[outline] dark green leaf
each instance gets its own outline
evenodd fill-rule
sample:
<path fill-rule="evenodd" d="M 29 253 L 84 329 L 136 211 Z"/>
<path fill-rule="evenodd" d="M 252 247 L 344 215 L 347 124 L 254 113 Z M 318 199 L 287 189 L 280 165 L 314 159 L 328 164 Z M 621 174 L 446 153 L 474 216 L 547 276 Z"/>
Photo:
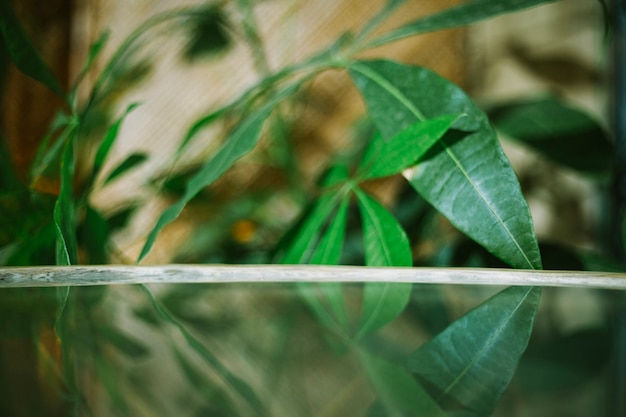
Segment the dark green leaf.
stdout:
<path fill-rule="evenodd" d="M 135 153 L 130 155 L 115 168 L 111 172 L 104 182 L 106 184 L 112 181 L 121 175 L 134 168 L 148 159 L 148 155 L 141 153 Z"/>
<path fill-rule="evenodd" d="M 105 135 L 105 136 L 98 149 L 95 156 L 92 177 L 96 178 L 108 156 L 109 153 L 118 136 L 119 130 L 123 122 L 129 113 L 141 104 L 139 103 L 131 103 L 126 109 L 122 115 L 110 126 Z"/>
<path fill-rule="evenodd" d="M 88 254 L 90 264 L 102 265 L 107 263 L 107 255 L 106 246 L 109 236 L 109 228 L 107 223 L 102 214 L 92 207 L 87 204 L 85 208 L 85 218 L 80 230 L 83 244 Z"/>
<path fill-rule="evenodd" d="M 612 346 L 612 332 L 607 328 L 600 327 L 578 330 L 570 334 L 562 335 L 551 335 L 547 340 L 531 341 L 526 352 L 521 360 L 516 379 L 523 387 L 525 391 L 539 394 L 558 393 L 579 388 L 589 383 L 605 371 L 611 360 Z"/>
<path fill-rule="evenodd" d="M 416 163 L 451 127 L 460 116 L 446 115 L 414 124 L 403 130 L 388 141 L 384 140 L 381 135 L 376 135 L 367 149 L 360 166 L 360 174 L 367 179 L 383 177 L 399 173 Z"/>
<path fill-rule="evenodd" d="M 495 133 L 484 114 L 474 104 L 461 89 L 427 69 L 386 61 L 359 62 L 351 67 L 351 73 L 366 102 L 370 115 L 384 138 L 391 138 L 407 127 L 419 121 L 447 114 L 466 114 L 470 117 L 459 119 L 453 127 L 412 169 L 405 171 L 405 175 L 411 184 L 426 200 L 443 214 L 459 229 L 499 258 L 516 268 L 541 269 L 541 260 L 528 206 L 522 194 L 518 180 L 500 146 Z"/>
<path fill-rule="evenodd" d="M 367 353 L 362 350 L 358 350 L 359 358 L 365 372 L 377 395 L 380 406 L 376 408 L 384 412 L 374 414 L 378 416 L 393 417 L 420 416 L 437 417 L 445 417 L 446 415 L 433 399 L 415 379 L 404 368 L 385 359 L 377 357 Z"/>
<path fill-rule="evenodd" d="M 482 416 L 489 416 L 513 376 L 521 356 L 526 348 L 531 332 L 536 311 L 539 303 L 541 291 L 540 287 L 511 287 L 496 295 L 451 324 L 448 328 L 414 352 L 409 359 L 408 367 L 425 385 L 442 408 L 466 411 L 463 415 Z"/>
<path fill-rule="evenodd" d="M 369 46 L 373 47 L 381 45 L 414 35 L 462 26 L 470 24 L 496 16 L 501 14 L 514 12 L 542 4 L 556 1 L 558 0 L 471 0 L 433 15 L 422 18 L 392 31 L 373 40 Z"/>
<path fill-rule="evenodd" d="M 55 76 L 50 69 L 43 61 L 23 29 L 14 12 L 8 0 L 0 0 L 0 31 L 10 56 L 13 62 L 20 71 L 45 85 L 60 97 L 65 98 L 65 94 Z"/>
<path fill-rule="evenodd" d="M 556 162 L 586 174 L 608 178 L 612 172 L 613 148 L 604 129 L 595 121 L 584 113 L 569 107 L 554 99 L 548 98 L 536 100 L 523 101 L 507 104 L 490 109 L 488 113 L 491 121 L 497 129 L 513 139 L 518 140 L 530 146 Z"/>
<path fill-rule="evenodd" d="M 390 213 L 375 200 L 358 189 L 357 194 L 363 225 L 366 266 L 412 266 L 412 259 L 410 246 L 405 232 Z M 359 338 L 385 325 L 397 317 L 404 309 L 409 301 L 411 290 L 411 284 L 407 283 L 367 283 L 364 288 L 361 325 L 356 338 Z"/>
<path fill-rule="evenodd" d="M 198 11 L 194 17 L 187 22 L 190 30 L 189 37 L 190 38 L 185 49 L 185 58 L 189 61 L 193 61 L 204 56 L 209 56 L 221 51 L 228 47 L 230 43 L 227 31 L 227 20 L 220 6 L 216 5 L 212 5 L 201 11 Z"/>
<path fill-rule="evenodd" d="M 106 30 L 91 46 L 89 52 L 87 60 L 84 65 L 82 70 L 74 84 L 74 85 L 70 94 L 71 102 L 75 100 L 78 88 L 79 85 L 91 68 L 93 64 L 97 58 L 103 50 L 109 38 L 110 33 Z"/>

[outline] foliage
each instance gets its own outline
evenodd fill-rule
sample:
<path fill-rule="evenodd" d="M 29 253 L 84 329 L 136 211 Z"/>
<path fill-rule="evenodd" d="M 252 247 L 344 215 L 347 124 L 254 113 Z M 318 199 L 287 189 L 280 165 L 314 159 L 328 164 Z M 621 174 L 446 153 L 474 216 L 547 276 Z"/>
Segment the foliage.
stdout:
<path fill-rule="evenodd" d="M 600 126 L 593 119 L 553 99 L 508 103 L 489 109 L 489 117 L 457 86 L 426 68 L 385 60 L 361 60 L 359 53 L 403 38 L 464 25 L 545 3 L 551 0 L 472 0 L 374 37 L 376 30 L 404 1 L 392 0 L 357 33 L 346 33 L 332 45 L 305 61 L 269 74 L 250 2 L 235 1 L 242 18 L 241 33 L 252 49 L 261 80 L 229 104 L 199 117 L 182 138 L 172 166 L 203 129 L 224 122 L 229 132 L 220 148 L 190 171 L 171 172 L 168 166 L 156 181 L 175 201 L 162 213 L 147 236 L 136 263 L 145 260 L 162 232 L 191 204 L 208 204 L 199 198 L 241 158 L 253 150 L 266 131 L 280 139 L 288 122 L 280 104 L 297 99 L 313 78 L 330 69 L 347 71 L 364 101 L 376 132 L 359 153 L 332 161 L 314 193 L 308 193 L 302 183 L 294 194 L 306 196 L 301 216 L 274 248 L 260 246 L 260 256 L 244 252 L 240 243 L 229 241 L 226 220 L 199 227 L 210 248 L 230 244 L 236 256 L 217 259 L 242 263 L 255 259 L 291 264 L 335 265 L 356 262 L 371 266 L 410 267 L 419 263 L 411 248 L 436 210 L 471 241 L 451 249 L 455 266 L 465 266 L 473 259 L 481 265 L 492 263 L 518 268 L 542 269 L 542 260 L 529 209 L 517 178 L 500 145 L 494 126 L 509 136 L 538 150 L 556 162 L 605 180 L 610 174 L 606 162 L 613 151 Z M 123 42 L 97 76 L 86 102 L 79 102 L 77 92 L 108 41 L 106 34 L 93 45 L 83 71 L 70 91 L 64 92 L 29 40 L 6 0 L 0 0 L 0 34 L 13 63 L 23 72 L 65 98 L 66 105 L 51 124 L 31 171 L 32 181 L 53 169 L 61 184 L 55 202 L 13 179 L 11 172 L 1 172 L 3 222 L 21 209 L 37 215 L 2 229 L 0 258 L 5 265 L 39 265 L 54 259 L 57 265 L 109 262 L 114 251 L 111 235 L 129 221 L 136 204 L 114 213 L 102 213 L 89 202 L 92 193 L 122 178 L 149 158 L 145 153 L 133 153 L 103 175 L 122 125 L 140 104 L 131 104 L 115 120 L 110 120 L 112 92 L 130 78 L 130 83 L 149 71 L 149 65 L 134 60 L 142 38 L 157 28 L 189 21 L 184 31 L 190 41 L 184 53 L 191 66 L 201 54 L 216 59 L 234 40 L 227 35 L 233 26 L 219 4 L 163 13 L 144 23 Z M 490 416 L 513 376 L 528 343 L 541 293 L 539 288 L 510 288 L 499 292 L 450 324 L 441 314 L 439 323 L 411 303 L 413 288 L 410 284 L 385 282 L 364 284 L 358 295 L 359 314 L 354 314 L 342 284 L 300 283 L 296 289 L 335 350 L 354 354 L 377 399 L 368 406 L 367 416 L 447 415 Z M 183 308 L 206 290 L 174 289 L 161 296 L 144 287 L 140 288 L 149 305 L 135 312 L 137 317 L 165 334 L 179 371 L 201 395 L 211 400 L 211 413 L 226 415 L 272 415 L 258 384 L 236 374 L 233 363 L 224 363 L 190 327 L 205 322 Z M 67 287 L 58 290 L 55 328 L 63 347 L 63 388 L 78 412 L 89 407 L 77 381 L 81 352 L 91 351 L 99 380 L 119 415 L 131 415 L 124 390 L 115 383 L 116 375 L 103 359 L 110 348 L 135 361 L 150 356 L 150 348 L 131 335 L 107 323 L 99 325 L 90 320 L 108 295 L 105 289 L 89 290 Z M 431 340 L 399 359 L 374 343 L 381 330 L 405 315 L 418 315 L 426 328 L 436 329 Z M 367 190 L 372 180 L 402 174 L 414 192 L 392 211 Z M 78 146 L 95 134 L 101 136 L 86 179 L 77 177 Z M 50 305 L 27 307 L 35 326 L 51 326 Z M 232 222 L 227 213 L 242 209 L 244 196 L 231 207 L 223 206 L 224 218 Z M 282 168 L 290 173 L 297 170 L 287 157 Z M 18 292 L 1 296 L 12 302 L 23 295 Z M 5 196 L 18 190 L 21 197 L 9 201 Z M 214 253 L 198 255 L 201 262 L 210 259 Z M 107 125 L 93 128 L 102 117 Z M 37 233 L 37 242 L 24 237 Z M 18 326 L 10 332 L 25 331 Z M 434 311 L 443 311 L 439 302 Z"/>

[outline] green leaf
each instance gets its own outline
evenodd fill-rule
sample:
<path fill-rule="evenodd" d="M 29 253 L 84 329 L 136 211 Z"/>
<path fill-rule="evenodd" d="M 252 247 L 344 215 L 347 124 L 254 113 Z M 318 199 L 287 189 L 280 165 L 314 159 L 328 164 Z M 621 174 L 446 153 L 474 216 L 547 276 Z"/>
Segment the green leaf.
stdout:
<path fill-rule="evenodd" d="M 73 184 L 76 161 L 74 144 L 77 133 L 76 126 L 72 125 L 65 128 L 69 130 L 63 151 L 61 165 L 61 175 L 59 195 L 55 204 L 53 216 L 57 240 L 56 247 L 56 265 L 69 265 L 76 264 L 78 254 L 76 232 L 77 227 L 76 216 L 76 210 L 73 192 Z"/>
<path fill-rule="evenodd" d="M 276 104 L 286 97 L 294 93 L 300 87 L 301 81 L 290 85 L 271 98 L 264 106 L 245 117 L 229 136 L 226 141 L 213 157 L 209 159 L 197 173 L 187 183 L 185 194 L 174 204 L 165 210 L 150 233 L 138 259 L 138 263 L 145 258 L 153 246 L 160 231 L 168 224 L 178 217 L 188 202 L 192 200 L 200 191 L 214 182 L 240 158 L 252 150 L 255 146 L 260 136 L 263 125 Z"/>
<path fill-rule="evenodd" d="M 25 32 L 15 14 L 8 0 L 0 0 L 0 31 L 12 61 L 20 71 L 32 78 L 42 83 L 59 96 L 65 99 L 65 94 L 55 76 L 50 69 L 43 61 Z"/>
<path fill-rule="evenodd" d="M 38 148 L 29 173 L 31 182 L 33 182 L 46 171 L 56 158 L 57 161 L 70 132 L 73 130 L 73 125 L 77 122 L 74 118 L 60 110 L 55 116 L 49 127 Z M 52 145 L 50 145 L 50 140 L 58 134 L 58 136 Z"/>
<path fill-rule="evenodd" d="M 366 179 L 378 178 L 396 174 L 413 165 L 442 137 L 461 116 L 447 115 L 414 124 L 403 130 L 388 141 L 384 140 L 379 134 L 374 137 L 366 151 L 360 165 L 360 174 Z"/>
<path fill-rule="evenodd" d="M 202 117 L 195 121 L 189 129 L 180 144 L 177 150 L 177 154 L 179 157 L 182 153 L 196 136 L 201 131 L 209 126 L 227 113 L 232 108 L 229 106 L 225 106 Z"/>
<path fill-rule="evenodd" d="M 586 174 L 604 178 L 608 178 L 612 174 L 613 148 L 604 129 L 594 120 L 584 113 L 567 106 L 555 99 L 549 98 L 520 101 L 494 107 L 488 113 L 491 121 L 496 128 L 511 138 L 523 142 L 546 156 L 555 162 Z"/>
<path fill-rule="evenodd" d="M 337 265 L 340 259 L 344 240 L 347 221 L 347 216 L 349 201 L 349 195 L 346 195 L 343 199 L 334 218 L 327 229 L 310 261 L 311 264 L 330 265 Z M 348 323 L 341 283 L 319 283 L 318 285 L 325 297 L 327 302 L 338 321 L 344 329 L 348 329 Z"/>
<path fill-rule="evenodd" d="M 92 178 L 96 178 L 108 156 L 110 151 L 118 136 L 122 124 L 130 112 L 140 105 L 140 103 L 131 103 L 126 109 L 122 115 L 110 126 L 105 135 L 105 136 L 98 149 L 95 157 Z"/>
<path fill-rule="evenodd" d="M 82 243 L 88 254 L 90 264 L 102 265 L 107 263 L 107 243 L 110 231 L 107 222 L 100 212 L 95 209 L 91 205 L 87 204 L 85 208 L 85 216 L 83 224 L 79 231 L 82 239 Z"/>
<path fill-rule="evenodd" d="M 558 0 L 474 0 L 472 1 L 467 1 L 460 5 L 452 7 L 441 12 L 417 20 L 381 36 L 373 40 L 368 46 L 375 47 L 401 39 L 419 34 L 458 27 L 470 24 L 506 13 L 510 13 L 546 3 L 557 1 Z"/>
<path fill-rule="evenodd" d="M 339 202 L 341 197 L 340 192 L 328 192 L 319 197 L 308 213 L 305 214 L 300 224 L 296 226 L 293 236 L 289 236 L 286 246 L 285 252 L 280 259 L 280 263 L 285 264 L 301 264 L 309 262 L 318 241 L 323 226 Z M 327 187 L 336 185 L 348 179 L 348 174 L 346 168 L 342 166 L 337 166 L 331 168 L 322 178 L 321 185 Z"/>
<path fill-rule="evenodd" d="M 137 359 L 149 356 L 150 352 L 146 346 L 130 336 L 111 326 L 104 325 L 99 327 L 98 326 L 98 331 L 105 341 L 115 348 L 121 353 L 130 358 Z"/>
<path fill-rule="evenodd" d="M 71 102 L 75 100 L 78 88 L 81 82 L 92 67 L 93 64 L 97 58 L 103 50 L 109 38 L 110 34 L 108 31 L 104 31 L 100 37 L 91 45 L 88 56 L 87 60 L 84 65 L 80 73 L 75 82 L 70 94 Z"/>
<path fill-rule="evenodd" d="M 411 375 L 406 369 L 390 361 L 367 353 L 361 349 L 358 349 L 359 358 L 364 370 L 378 397 L 380 408 L 383 412 L 375 414 L 388 417 L 422 416 L 433 417 L 445 417 L 446 415 L 427 392 Z"/>
<path fill-rule="evenodd" d="M 148 155 L 141 153 L 134 153 L 130 155 L 115 168 L 111 172 L 104 182 L 106 184 L 112 181 L 123 174 L 139 165 L 148 159 Z"/>
<path fill-rule="evenodd" d="M 364 242 L 366 266 L 412 266 L 412 257 L 408 239 L 403 229 L 389 212 L 375 200 L 360 190 L 356 190 L 357 196 L 363 224 Z M 408 303 L 411 291 L 411 283 L 384 283 L 365 283 L 363 298 L 361 326 L 356 337 L 361 338 L 366 334 L 378 329 L 396 318 L 404 309 Z"/>
<path fill-rule="evenodd" d="M 408 362 L 408 369 L 422 381 L 442 408 L 457 410 L 460 406 L 466 413 L 462 415 L 489 416 L 514 374 L 521 356 L 526 348 L 532 329 L 534 319 L 539 302 L 541 291 L 540 287 L 510 287 L 491 298 L 456 321 L 445 330 L 413 353 Z"/>
<path fill-rule="evenodd" d="M 404 175 L 421 196 L 443 214 L 459 229 L 499 258 L 516 268 L 541 269 L 541 260 L 528 206 L 522 194 L 518 180 L 500 146 L 496 134 L 486 117 L 460 88 L 427 69 L 388 61 L 368 61 L 358 63 L 350 68 L 353 79 L 364 97 L 371 117 L 384 138 L 391 138 L 406 128 L 421 120 L 448 114 L 468 114 L 468 118 L 459 118 L 452 128 L 412 169 L 405 171 Z"/>

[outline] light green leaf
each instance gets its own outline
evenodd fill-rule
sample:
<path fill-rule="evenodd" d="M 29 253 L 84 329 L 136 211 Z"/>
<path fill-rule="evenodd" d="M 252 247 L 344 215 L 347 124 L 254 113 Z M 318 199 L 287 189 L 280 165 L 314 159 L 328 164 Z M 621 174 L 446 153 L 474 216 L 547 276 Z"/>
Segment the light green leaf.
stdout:
<path fill-rule="evenodd" d="M 294 93 L 302 82 L 297 82 L 284 89 L 274 96 L 264 105 L 244 118 L 229 136 L 226 141 L 213 157 L 209 159 L 197 173 L 187 183 L 184 195 L 174 204 L 164 211 L 149 235 L 138 259 L 138 263 L 145 258 L 153 246 L 160 231 L 168 224 L 175 220 L 180 214 L 188 202 L 192 200 L 200 191 L 214 182 L 240 158 L 252 150 L 255 146 L 260 136 L 263 125 L 276 104 L 286 97 Z"/>
<path fill-rule="evenodd" d="M 359 174 L 366 179 L 378 178 L 396 174 L 415 164 L 452 126 L 462 116 L 446 115 L 413 124 L 400 132 L 390 140 L 385 140 L 379 135 L 375 136 L 368 147 L 360 164 Z"/>
<path fill-rule="evenodd" d="M 530 146 L 555 162 L 586 174 L 601 178 L 609 178 L 612 173 L 613 147 L 606 133 L 600 124 L 583 112 L 569 107 L 555 99 L 549 98 L 518 101 L 491 108 L 488 112 L 490 120 L 496 128 L 514 140 L 518 140 Z"/>
<path fill-rule="evenodd" d="M 127 116 L 131 112 L 141 104 L 139 103 L 133 103 L 128 106 L 124 112 L 108 129 L 103 140 L 100 145 L 96 153 L 92 176 L 93 179 L 97 176 L 105 162 L 107 157 L 117 138 L 122 124 Z"/>
<path fill-rule="evenodd" d="M 409 242 L 405 233 L 393 216 L 381 204 L 360 190 L 356 191 L 362 219 L 364 238 L 365 257 L 366 265 L 371 266 L 412 266 L 412 257 Z M 407 283 L 368 283 L 364 286 L 361 326 L 357 335 L 357 339 L 385 325 L 397 317 L 404 309 L 409 301 L 411 290 L 411 284 Z"/>
<path fill-rule="evenodd" d="M 148 159 L 148 155 L 141 153 L 134 153 L 130 155 L 115 168 L 112 171 L 106 179 L 105 178 L 104 185 L 114 180 L 118 177 L 130 170 L 134 168 L 144 162 Z"/>
<path fill-rule="evenodd" d="M 427 392 L 411 375 L 406 369 L 385 359 L 367 353 L 361 349 L 358 349 L 359 358 L 364 370 L 378 397 L 379 404 L 384 413 L 379 414 L 388 417 L 420 416 L 435 417 L 446 417 L 446 414 L 442 411 L 434 400 Z"/>
<path fill-rule="evenodd" d="M 466 25 L 497 16 L 502 14 L 514 12 L 558 0 L 471 0 L 463 3 L 440 12 L 417 20 L 381 36 L 373 40 L 368 46 L 375 47 L 401 39 L 419 34 L 457 27 Z"/>
<path fill-rule="evenodd" d="M 346 195 L 343 199 L 334 218 L 327 229 L 310 261 L 311 264 L 330 265 L 337 265 L 340 259 L 344 240 L 347 221 L 347 216 L 349 200 L 350 195 Z M 327 302 L 338 321 L 344 329 L 348 329 L 348 323 L 341 283 L 319 283 L 318 285 L 325 297 Z"/>
<path fill-rule="evenodd" d="M 460 88 L 427 69 L 388 61 L 368 61 L 358 63 L 350 68 L 353 79 L 364 97 L 371 117 L 384 138 L 391 138 L 406 128 L 421 120 L 448 114 L 466 114 L 470 117 L 458 119 L 448 133 L 419 160 L 415 167 L 404 173 L 411 184 L 427 201 L 443 214 L 459 229 L 499 258 L 516 268 L 541 269 L 541 259 L 527 203 L 522 195 L 519 183 L 497 140 L 496 134 L 483 113 Z"/>
<path fill-rule="evenodd" d="M 65 99 L 65 94 L 58 81 L 50 69 L 43 61 L 23 29 L 12 8 L 9 0 L 0 0 L 0 34 L 1 34 L 12 61 L 20 71 L 45 85 L 52 91 L 59 96 Z"/>
<path fill-rule="evenodd" d="M 457 409 L 460 405 L 466 413 L 462 415 L 480 416 L 489 416 L 514 374 L 521 356 L 526 348 L 532 329 L 534 319 L 539 302 L 541 291 L 540 287 L 510 287 L 485 302 L 452 324 L 445 330 L 412 354 L 408 363 L 408 369 L 416 375 L 428 387 L 432 387 L 431 394 L 442 408 Z"/>

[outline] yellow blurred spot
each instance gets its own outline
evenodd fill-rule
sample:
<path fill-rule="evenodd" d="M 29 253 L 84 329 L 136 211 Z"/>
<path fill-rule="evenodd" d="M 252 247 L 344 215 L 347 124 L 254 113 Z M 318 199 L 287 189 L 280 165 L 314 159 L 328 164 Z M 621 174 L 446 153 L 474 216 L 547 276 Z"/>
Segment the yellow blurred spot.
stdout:
<path fill-rule="evenodd" d="M 247 243 L 251 241 L 254 237 L 256 230 L 256 226 L 253 222 L 249 220 L 243 219 L 244 220 L 239 220 L 232 225 L 231 230 L 231 234 L 234 240 L 239 243 Z"/>

